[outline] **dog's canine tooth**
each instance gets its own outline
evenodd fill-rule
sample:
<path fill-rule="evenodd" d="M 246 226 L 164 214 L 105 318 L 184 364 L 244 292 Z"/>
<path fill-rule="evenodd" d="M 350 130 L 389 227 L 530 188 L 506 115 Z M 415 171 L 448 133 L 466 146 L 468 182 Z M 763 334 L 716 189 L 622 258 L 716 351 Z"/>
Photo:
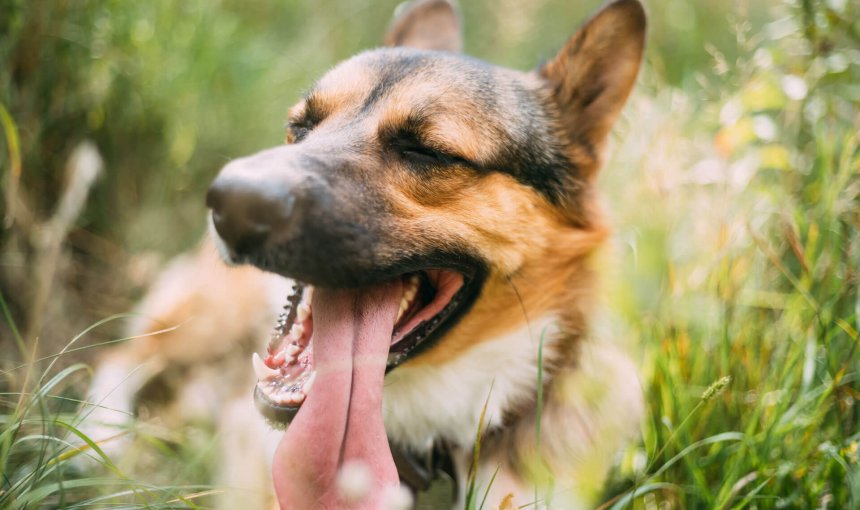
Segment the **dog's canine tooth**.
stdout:
<path fill-rule="evenodd" d="M 299 306 L 297 310 L 297 320 L 299 323 L 303 322 L 310 316 L 311 310 L 309 304 L 303 302 Z"/>
<path fill-rule="evenodd" d="M 252 365 L 258 380 L 264 380 L 270 377 L 275 376 L 280 374 L 280 372 L 265 365 L 259 355 L 255 351 L 252 355 Z"/>
<path fill-rule="evenodd" d="M 289 344 L 286 348 L 286 353 L 289 358 L 294 358 L 302 351 L 301 347 L 295 344 Z"/>

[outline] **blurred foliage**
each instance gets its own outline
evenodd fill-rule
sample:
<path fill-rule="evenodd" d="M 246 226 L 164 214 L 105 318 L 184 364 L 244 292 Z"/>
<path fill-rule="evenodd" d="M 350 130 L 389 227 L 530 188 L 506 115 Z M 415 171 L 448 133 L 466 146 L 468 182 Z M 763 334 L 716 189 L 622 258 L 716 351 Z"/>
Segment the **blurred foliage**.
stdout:
<path fill-rule="evenodd" d="M 650 417 L 644 428 L 644 444 L 629 449 L 608 490 L 606 500 L 636 508 L 844 508 L 860 504 L 858 377 L 860 172 L 860 8 L 853 0 L 725 1 L 655 0 L 648 2 L 651 25 L 646 67 L 640 88 L 625 113 L 608 168 L 602 177 L 618 227 L 616 257 L 610 265 L 611 329 L 642 347 Z M 203 229 L 203 193 L 219 167 L 231 158 L 280 142 L 287 107 L 327 68 L 358 50 L 377 45 L 397 0 L 377 2 L 334 0 L 271 2 L 244 0 L 0 0 L 0 107 L 3 228 L 0 232 L 0 289 L 8 317 L 34 326 L 47 353 L 98 319 L 128 309 L 158 265 L 160 254 L 173 254 L 195 243 Z M 526 69 L 551 55 L 599 1 L 463 1 L 467 52 L 500 64 Z M 83 140 L 91 140 L 104 157 L 105 171 L 70 236 L 51 288 L 53 297 L 44 317 L 30 317 L 35 266 L 45 225 L 67 185 L 69 155 Z M 184 469 L 166 470 L 164 483 L 198 482 L 207 476 L 201 453 Z M 9 320 L 0 327 L 1 369 L 13 363 Z M 195 455 L 154 442 L 165 458 L 187 459 Z M 721 393 L 702 399 L 707 387 L 729 375 L 733 379 Z M 19 409 L 3 425 L 20 423 L 33 408 Z M 91 334 L 92 341 L 114 337 L 112 326 Z M 35 400 L 47 417 L 62 412 Z M 37 448 L 47 460 L 64 449 Z M 170 491 L 148 502 L 173 500 Z"/>
<path fill-rule="evenodd" d="M 860 468 L 857 453 L 860 436 L 860 354 L 857 349 L 860 322 L 860 94 L 860 41 L 857 3 L 802 1 L 771 6 L 773 20 L 758 28 L 742 22 L 734 29 L 742 57 L 733 59 L 714 51 L 714 71 L 698 76 L 697 86 L 678 91 L 653 81 L 653 91 L 642 90 L 626 113 L 626 132 L 604 179 L 615 204 L 636 204 L 618 209 L 623 270 L 613 288 L 614 306 L 646 354 L 650 419 L 644 427 L 645 447 L 631 449 L 624 463 L 632 481 L 611 502 L 628 504 L 635 489 L 634 508 L 856 508 L 860 503 Z M 716 396 L 705 390 L 717 380 L 727 387 Z M 638 129 L 640 118 L 647 118 L 652 131 Z"/>

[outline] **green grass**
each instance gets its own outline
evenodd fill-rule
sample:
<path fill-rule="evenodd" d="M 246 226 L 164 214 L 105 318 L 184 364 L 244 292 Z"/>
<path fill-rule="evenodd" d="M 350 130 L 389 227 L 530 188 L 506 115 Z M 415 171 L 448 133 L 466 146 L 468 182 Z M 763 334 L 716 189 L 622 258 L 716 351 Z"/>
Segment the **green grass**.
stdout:
<path fill-rule="evenodd" d="M 690 2 L 696 22 L 721 42 L 691 61 L 687 50 L 706 46 L 686 31 L 672 32 L 679 2 L 661 0 L 652 4 L 653 42 L 640 87 L 625 112 L 600 182 L 616 226 L 614 246 L 605 253 L 607 332 L 625 340 L 642 362 L 647 411 L 640 442 L 630 446 L 618 460 L 600 507 L 619 509 L 860 508 L 860 355 L 857 347 L 860 325 L 860 41 L 857 7 L 850 2 L 767 2 L 767 22 L 737 5 L 715 12 L 710 4 Z M 229 2 L 212 8 L 191 1 L 183 18 L 169 2 L 130 4 L 122 17 L 114 7 L 36 13 L 18 4 L 0 44 L 4 65 L 10 68 L 30 20 L 40 18 L 63 37 L 44 38 L 47 65 L 29 75 L 19 68 L 20 89 L 5 72 L 0 80 L 5 153 L 2 162 L 5 205 L 12 185 L 25 191 L 36 217 L 45 216 L 57 194 L 63 148 L 87 135 L 103 150 L 108 172 L 75 234 L 68 259 L 61 287 L 67 317 L 110 317 L 100 291 L 114 297 L 118 291 L 92 275 L 103 272 L 127 287 L 132 279 L 110 264 L 131 264 L 135 248 L 167 245 L 170 252 L 182 248 L 203 203 L 183 207 L 171 229 L 153 228 L 163 222 L 164 203 L 198 194 L 221 160 L 276 136 L 285 90 L 297 91 L 330 63 L 377 39 L 365 29 L 381 30 L 388 5 L 350 11 L 333 0 L 327 4 L 362 20 L 318 45 L 327 13 L 306 14 L 307 5 L 290 4 L 280 19 L 259 5 L 244 12 Z M 78 341 L 53 343 L 47 332 L 40 349 L 16 330 L 27 310 L 27 286 L 17 265 L 31 249 L 4 228 L 1 288 L 4 321 L 0 333 L 0 508 L 194 508 L 211 506 L 212 428 L 205 425 L 169 431 L 132 427 L 135 443 L 122 459 L 110 459 L 79 430 L 93 404 L 79 401 L 88 373 Z M 546 37 L 521 48 L 514 32 L 492 32 L 486 26 L 516 22 L 482 2 L 466 6 L 467 23 L 481 26 L 468 42 L 480 55 L 523 67 L 529 58 L 558 44 L 564 21 L 553 17 L 562 2 L 547 1 L 531 13 Z M 85 330 L 86 341 L 110 342 L 116 329 L 110 321 Z M 478 481 L 471 480 L 470 508 L 491 508 Z M 266 120 L 238 139 L 231 136 L 249 118 Z M 74 305 L 77 287 L 87 288 L 86 306 Z M 54 330 L 84 329 L 70 318 Z M 89 41 L 75 26 L 97 26 Z M 683 65 L 672 67 L 672 55 L 684 55 Z M 271 65 L 286 47 L 290 57 Z M 274 32 L 278 18 L 289 30 Z"/>
<path fill-rule="evenodd" d="M 207 502 L 206 497 L 224 491 L 202 484 L 181 484 L 159 483 L 157 477 L 127 470 L 105 454 L 101 447 L 79 429 L 97 402 L 81 400 L 79 390 L 82 382 L 89 379 L 91 369 L 84 363 L 63 364 L 64 355 L 77 349 L 93 348 L 74 346 L 84 337 L 105 324 L 125 317 L 117 316 L 100 321 L 75 337 L 58 353 L 4 370 L 0 375 L 7 381 L 18 381 L 19 391 L 3 391 L 0 395 L 0 477 L 3 481 L 0 493 L 0 508 L 22 510 L 40 508 L 99 508 L 110 507 L 159 509 L 176 508 L 201 508 L 200 501 Z M 144 430 L 131 427 L 125 434 L 135 434 L 138 441 L 147 444 L 145 455 L 138 455 L 132 450 L 122 464 L 139 463 L 149 457 L 159 457 L 162 474 L 172 473 L 173 480 L 185 478 L 199 479 L 205 474 L 192 457 L 192 452 L 165 441 L 166 434 L 157 430 Z M 190 463 L 193 467 L 190 478 L 177 471 L 177 466 Z M 0 306 L 7 312 L 5 301 L 0 294 Z M 3 314 L 14 330 L 14 323 L 8 314 Z"/>
<path fill-rule="evenodd" d="M 744 33 L 752 57 L 727 68 L 724 81 L 687 92 L 671 91 L 637 97 L 628 113 L 627 139 L 623 141 L 605 180 L 616 203 L 634 204 L 620 211 L 619 256 L 623 270 L 610 291 L 620 318 L 640 346 L 645 360 L 648 416 L 643 428 L 644 444 L 630 452 L 622 470 L 628 478 L 611 508 L 753 508 L 852 508 L 860 506 L 858 399 L 860 280 L 860 141 L 857 130 L 858 96 L 844 93 L 847 81 L 856 80 L 858 61 L 848 68 L 823 66 L 821 59 L 838 60 L 838 50 L 816 54 L 816 43 L 800 30 L 775 41 Z M 856 37 L 838 33 L 823 34 L 819 25 L 818 38 L 856 46 Z M 792 95 L 791 80 L 803 79 L 809 93 Z M 637 131 L 636 119 L 648 117 L 651 131 Z M 630 498 L 632 491 L 648 493 Z"/>

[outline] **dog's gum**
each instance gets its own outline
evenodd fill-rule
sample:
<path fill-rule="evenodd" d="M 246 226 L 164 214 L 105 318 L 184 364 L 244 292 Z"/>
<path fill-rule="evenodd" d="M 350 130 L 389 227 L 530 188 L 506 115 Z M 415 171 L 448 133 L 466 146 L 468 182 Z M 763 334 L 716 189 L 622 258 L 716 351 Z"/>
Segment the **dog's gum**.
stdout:
<path fill-rule="evenodd" d="M 267 366 L 275 368 L 282 366 L 285 362 L 285 354 L 283 349 L 275 354 L 269 354 L 265 361 Z"/>

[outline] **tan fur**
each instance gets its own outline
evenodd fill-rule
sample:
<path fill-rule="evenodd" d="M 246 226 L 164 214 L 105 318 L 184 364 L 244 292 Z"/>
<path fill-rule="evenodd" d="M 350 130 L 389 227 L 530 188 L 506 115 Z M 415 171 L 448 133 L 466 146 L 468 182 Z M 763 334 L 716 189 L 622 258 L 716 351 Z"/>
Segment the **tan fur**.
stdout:
<path fill-rule="evenodd" d="M 327 74 L 317 84 L 318 90 L 324 90 L 325 94 L 312 94 L 309 99 L 320 110 L 324 112 L 342 110 L 346 105 L 355 104 L 371 89 L 376 82 L 377 77 L 374 71 L 355 62 L 346 61 L 338 65 L 339 74 Z"/>
<path fill-rule="evenodd" d="M 430 110 L 432 114 L 430 124 L 422 131 L 429 142 L 442 149 L 448 149 L 468 159 L 476 161 L 484 161 L 495 152 L 497 145 L 489 133 L 480 133 L 483 129 L 481 121 L 484 114 L 472 101 L 447 91 L 444 86 L 427 76 L 417 76 L 406 84 L 402 84 L 381 107 L 378 116 L 365 120 L 371 125 L 395 125 L 403 121 L 408 113 L 415 110 L 416 106 L 437 103 L 435 107 Z"/>
<path fill-rule="evenodd" d="M 571 303 L 589 301 L 592 284 L 587 258 L 608 235 L 608 229 L 597 214 L 597 206 L 593 205 L 593 217 L 589 229 L 571 229 L 558 212 L 532 189 L 516 182 L 509 176 L 496 174 L 477 180 L 465 172 L 453 174 L 447 181 L 436 179 L 432 188 L 422 187 L 420 178 L 409 182 L 396 182 L 389 193 L 400 198 L 396 203 L 398 216 L 404 220 L 397 228 L 427 233 L 438 239 L 458 238 L 479 250 L 481 255 L 492 261 L 494 270 L 486 282 L 480 298 L 466 317 L 432 350 L 415 359 L 411 363 L 441 363 L 458 355 L 463 349 L 519 328 L 527 319 L 541 317 L 549 313 L 558 314 L 569 329 L 582 332 L 585 328 L 578 310 L 569 309 Z"/>

